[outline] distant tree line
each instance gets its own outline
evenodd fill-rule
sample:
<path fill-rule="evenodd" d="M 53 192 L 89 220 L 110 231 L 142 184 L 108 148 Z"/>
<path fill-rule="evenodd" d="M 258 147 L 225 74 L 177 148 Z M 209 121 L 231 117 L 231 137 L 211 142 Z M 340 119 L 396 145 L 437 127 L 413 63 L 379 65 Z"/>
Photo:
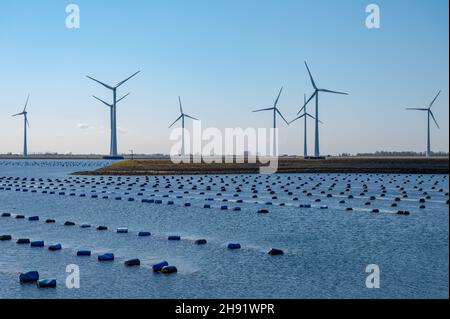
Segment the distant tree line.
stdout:
<path fill-rule="evenodd" d="M 374 153 L 357 153 L 356 155 L 352 155 L 348 153 L 344 153 L 340 154 L 340 157 L 350 157 L 354 156 L 359 157 L 421 157 L 425 156 L 425 152 L 403 151 L 378 151 Z M 435 156 L 439 157 L 440 156 L 444 157 L 448 157 L 450 153 L 446 152 L 432 152 L 432 155 Z"/>

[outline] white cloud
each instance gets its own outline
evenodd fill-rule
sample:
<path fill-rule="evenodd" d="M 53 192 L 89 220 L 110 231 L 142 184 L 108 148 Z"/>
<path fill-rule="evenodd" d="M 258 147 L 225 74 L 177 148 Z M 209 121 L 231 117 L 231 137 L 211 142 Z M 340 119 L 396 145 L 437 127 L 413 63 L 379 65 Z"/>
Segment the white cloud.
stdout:
<path fill-rule="evenodd" d="M 77 126 L 78 129 L 85 130 L 89 129 L 91 127 L 87 124 L 81 123 L 80 122 Z"/>

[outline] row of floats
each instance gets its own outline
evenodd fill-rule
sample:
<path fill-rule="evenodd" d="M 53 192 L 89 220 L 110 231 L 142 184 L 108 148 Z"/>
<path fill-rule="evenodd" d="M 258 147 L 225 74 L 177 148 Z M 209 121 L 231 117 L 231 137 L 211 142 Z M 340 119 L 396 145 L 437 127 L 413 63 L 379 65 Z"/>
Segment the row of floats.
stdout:
<path fill-rule="evenodd" d="M 39 271 L 30 271 L 19 274 L 19 281 L 22 283 L 35 283 L 40 288 L 56 288 L 57 284 L 56 279 L 40 279 Z M 177 267 L 164 260 L 152 265 L 152 272 L 166 274 L 173 274 L 178 272 Z M 45 242 L 41 240 L 36 241 L 32 241 L 28 238 L 16 238 L 16 244 L 21 245 L 28 245 L 34 248 L 41 248 L 46 247 Z M 113 253 L 109 253 L 98 254 L 97 257 L 98 262 L 112 262 L 116 259 Z M 141 260 L 137 258 L 124 261 L 125 267 L 135 267 L 141 265 Z M 76 257 L 92 257 L 92 251 L 83 249 L 76 252 Z M 62 244 L 58 243 L 47 246 L 49 251 L 53 252 L 63 250 Z M 273 248 L 268 253 L 268 255 L 275 256 L 284 255 L 284 250 Z M 241 244 L 237 243 L 228 243 L 226 249 L 233 250 L 238 250 L 242 248 Z M 27 219 L 24 215 L 16 215 L 14 216 L 10 213 L 2 213 L 1 218 L 12 217 L 19 219 Z M 14 236 L 8 235 L 0 235 L 0 242 L 12 241 Z M 192 242 L 196 245 L 207 245 L 207 239 L 197 239 Z M 140 237 L 151 237 L 151 232 L 145 231 L 141 231 L 136 234 Z M 117 228 L 116 232 L 119 234 L 129 234 L 129 228 Z M 181 241 L 181 236 L 175 235 L 171 235 L 167 237 L 169 241 Z M 40 216 L 31 216 L 27 218 L 29 222 L 35 222 L 40 221 Z M 108 231 L 108 226 L 99 225 L 94 228 L 98 231 Z M 57 220 L 51 219 L 46 219 L 44 223 L 51 224 L 55 224 Z M 76 226 L 75 222 L 67 221 L 62 225 L 67 226 Z M 80 224 L 79 226 L 84 229 L 94 227 L 90 224 Z"/>

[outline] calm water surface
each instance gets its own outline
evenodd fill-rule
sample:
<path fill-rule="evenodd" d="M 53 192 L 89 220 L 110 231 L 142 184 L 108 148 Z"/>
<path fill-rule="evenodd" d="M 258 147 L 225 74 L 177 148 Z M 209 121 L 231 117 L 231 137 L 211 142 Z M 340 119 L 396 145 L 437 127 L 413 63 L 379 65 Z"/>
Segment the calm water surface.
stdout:
<path fill-rule="evenodd" d="M 0 217 L 0 235 L 12 235 L 13 241 L 0 242 L 0 298 L 448 298 L 449 251 L 448 246 L 448 175 L 302 174 L 265 176 L 259 175 L 127 177 L 79 177 L 69 175 L 74 171 L 95 169 L 107 163 L 102 161 L 0 161 L 0 213 L 11 213 L 12 217 Z M 42 290 L 33 285 L 21 285 L 17 273 L 38 270 L 43 278 L 57 278 L 58 289 Z M 381 272 L 381 289 L 366 289 L 366 268 L 370 263 L 379 265 Z M 81 289 L 65 288 L 66 268 L 70 263 L 80 266 Z M 153 274 L 151 265 L 164 259 L 179 269 L 176 275 Z M 45 248 L 16 245 L 17 238 L 45 241 Z M 98 263 L 97 254 L 114 252 L 115 262 Z M 128 268 L 122 263 L 131 258 L 140 258 L 142 267 Z M 75 257 L 79 249 L 92 250 L 92 257 Z M 270 256 L 266 253 L 272 248 L 283 249 L 284 256 Z M 63 251 L 49 252 L 48 245 L 62 243 Z M 243 249 L 232 251 L 227 249 L 227 243 L 240 243 Z M 152 237 L 137 237 L 139 231 L 151 231 Z M 197 239 L 206 239 L 208 243 L 200 247 L 192 242 Z M 129 234 L 117 234 L 116 229 L 122 227 L 129 228 Z M 181 241 L 167 241 L 169 235 L 181 235 Z M 161 200 L 161 204 L 142 203 L 142 199 Z M 103 232 L 95 230 L 96 225 L 105 225 L 110 230 Z M 39 222 L 27 221 L 29 216 L 40 216 Z M 397 215 L 398 210 L 409 211 L 409 216 Z M 45 224 L 47 218 L 56 219 L 56 224 Z M 92 224 L 92 229 L 81 229 L 83 223 Z M 15 219 L 16 214 L 26 215 L 26 220 Z M 268 209 L 269 214 L 257 214 L 259 209 Z M 64 226 L 65 221 L 74 221 L 76 226 Z M 379 209 L 381 213 L 372 213 L 372 209 Z"/>

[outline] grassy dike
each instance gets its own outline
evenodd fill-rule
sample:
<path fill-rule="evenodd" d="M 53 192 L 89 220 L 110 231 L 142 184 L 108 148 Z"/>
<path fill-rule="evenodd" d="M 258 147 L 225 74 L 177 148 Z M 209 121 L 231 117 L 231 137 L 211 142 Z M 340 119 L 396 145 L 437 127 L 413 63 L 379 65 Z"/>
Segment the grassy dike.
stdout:
<path fill-rule="evenodd" d="M 278 173 L 374 173 L 397 174 L 448 174 L 449 170 L 449 157 L 427 158 L 420 158 L 416 157 L 406 158 L 380 158 L 374 157 L 368 158 L 350 157 L 348 158 L 330 158 L 323 160 L 308 160 L 297 158 L 280 158 L 278 165 Z M 73 175 L 134 175 L 184 175 L 207 174 L 246 174 L 259 173 L 262 164 L 242 163 L 236 163 L 230 164 L 218 163 L 208 164 L 204 163 L 200 164 L 187 163 L 181 164 L 175 164 L 168 160 L 127 160 L 114 163 L 105 167 L 92 171 L 77 172 Z"/>

